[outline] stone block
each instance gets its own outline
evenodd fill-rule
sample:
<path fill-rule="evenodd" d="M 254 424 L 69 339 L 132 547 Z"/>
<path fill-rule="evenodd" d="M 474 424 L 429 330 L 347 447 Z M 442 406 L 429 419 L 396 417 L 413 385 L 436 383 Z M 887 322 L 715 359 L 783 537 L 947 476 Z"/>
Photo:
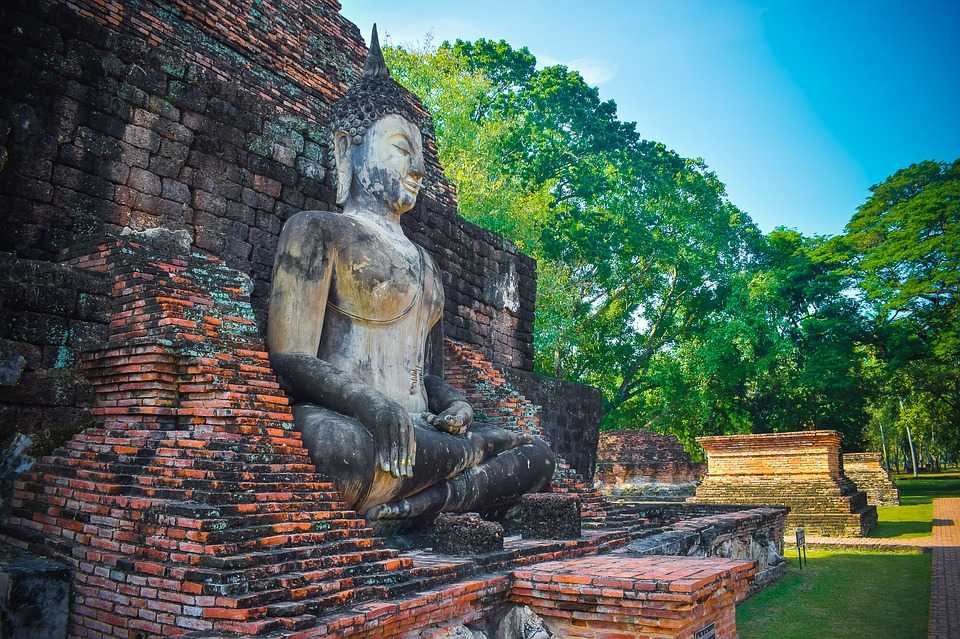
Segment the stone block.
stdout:
<path fill-rule="evenodd" d="M 69 617 L 69 602 L 71 571 L 67 566 L 17 550 L 10 546 L 0 546 L 0 635 L 6 639 L 61 639 L 66 637 Z"/>
<path fill-rule="evenodd" d="M 572 539 L 579 538 L 581 534 L 580 498 L 576 495 L 559 493 L 536 493 L 522 496 L 520 506 L 520 531 L 524 539 Z"/>
<path fill-rule="evenodd" d="M 476 513 L 457 514 L 443 513 L 434 520 L 432 534 L 434 552 L 462 556 L 491 553 L 503 550 L 504 538 L 504 527 L 498 523 L 484 520 Z"/>
<path fill-rule="evenodd" d="M 512 603 L 528 606 L 541 616 L 548 630 L 558 637 L 656 637 L 660 639 L 714 636 L 718 639 L 737 638 L 735 604 L 747 596 L 754 571 L 753 562 L 711 558 L 657 557 L 626 558 L 609 555 L 549 562 L 514 571 L 509 598 Z"/>
<path fill-rule="evenodd" d="M 862 452 L 843 454 L 843 472 L 846 477 L 855 483 L 858 488 L 866 493 L 868 505 L 900 505 L 900 499 L 899 490 L 882 464 L 882 454 L 878 452 Z"/>

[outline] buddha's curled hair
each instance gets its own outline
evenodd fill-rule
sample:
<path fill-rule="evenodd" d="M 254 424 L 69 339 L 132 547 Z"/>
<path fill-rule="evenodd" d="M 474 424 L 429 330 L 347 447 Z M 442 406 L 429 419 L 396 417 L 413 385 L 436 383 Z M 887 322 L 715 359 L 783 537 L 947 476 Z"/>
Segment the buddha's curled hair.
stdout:
<path fill-rule="evenodd" d="M 374 25 L 368 55 L 361 78 L 349 89 L 345 95 L 332 106 L 329 121 L 329 128 L 332 134 L 342 130 L 349 134 L 354 145 L 358 145 L 367 129 L 380 118 L 393 114 L 401 116 L 419 127 L 425 136 L 430 125 L 430 117 L 416 96 L 393 80 L 385 63 L 378 39 L 376 25 Z"/>

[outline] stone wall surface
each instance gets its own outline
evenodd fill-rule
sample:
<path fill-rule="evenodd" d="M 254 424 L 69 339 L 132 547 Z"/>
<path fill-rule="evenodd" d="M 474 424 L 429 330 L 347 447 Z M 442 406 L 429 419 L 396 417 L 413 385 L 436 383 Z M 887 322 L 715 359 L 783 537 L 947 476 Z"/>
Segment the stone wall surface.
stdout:
<path fill-rule="evenodd" d="M 601 490 L 610 493 L 656 494 L 661 487 L 667 489 L 671 486 L 687 487 L 692 492 L 694 483 L 701 477 L 704 471 L 703 465 L 694 463 L 675 436 L 663 435 L 640 429 L 624 429 L 600 433 L 597 455 L 597 470 L 595 479 L 603 484 Z"/>
<path fill-rule="evenodd" d="M 848 453 L 843 455 L 844 474 L 857 485 L 858 489 L 865 492 L 867 496 L 868 503 L 872 505 L 900 505 L 900 499 L 899 490 L 882 464 L 882 454 L 878 452 L 863 452 L 859 453 Z"/>
<path fill-rule="evenodd" d="M 553 449 L 565 458 L 585 479 L 589 480 L 594 477 L 599 433 L 599 425 L 602 418 L 602 395 L 598 389 L 581 384 L 547 377 L 515 368 L 503 368 L 504 376 L 528 399 L 541 407 L 540 419 L 542 428 Z"/>
<path fill-rule="evenodd" d="M 0 637 L 7 639 L 65 639 L 67 635 L 67 625 L 71 579 L 71 570 L 65 565 L 0 544 Z"/>
<path fill-rule="evenodd" d="M 345 92 L 362 65 L 366 50 L 358 29 L 340 15 L 336 0 L 226 1 L 146 0 L 134 3 L 115 0 L 13 0 L 0 8 L 0 204 L 7 214 L 8 230 L 0 239 L 0 249 L 25 259 L 50 260 L 75 241 L 111 231 L 160 227 L 189 230 L 195 247 L 211 252 L 254 278 L 253 304 L 262 326 L 277 237 L 286 218 L 302 209 L 336 210 L 326 117 L 329 106 Z M 458 217 L 455 194 L 443 176 L 430 130 L 424 142 L 428 173 L 417 208 L 403 218 L 407 233 L 429 250 L 444 273 L 446 332 L 450 337 L 480 346 L 498 364 L 531 369 L 535 263 L 501 238 Z"/>
<path fill-rule="evenodd" d="M 810 535 L 837 536 L 862 536 L 874 527 L 877 520 L 876 508 L 867 504 L 866 495 L 843 475 L 840 451 L 840 435 L 835 431 L 818 430 L 782 433 L 707 437 L 697 438 L 707 454 L 708 470 L 693 499 L 696 503 L 771 504 L 788 506 L 791 510 L 786 523 L 789 528 L 803 526 Z"/>
<path fill-rule="evenodd" d="M 0 423 L 4 428 L 0 435 L 0 444 L 16 431 L 30 438 L 32 455 L 47 453 L 91 421 L 89 410 L 93 396 L 92 389 L 78 369 L 81 353 L 102 343 L 106 338 L 109 316 L 106 310 L 109 286 L 105 278 L 70 266 L 18 257 L 10 253 L 0 253 L 0 370 Z"/>

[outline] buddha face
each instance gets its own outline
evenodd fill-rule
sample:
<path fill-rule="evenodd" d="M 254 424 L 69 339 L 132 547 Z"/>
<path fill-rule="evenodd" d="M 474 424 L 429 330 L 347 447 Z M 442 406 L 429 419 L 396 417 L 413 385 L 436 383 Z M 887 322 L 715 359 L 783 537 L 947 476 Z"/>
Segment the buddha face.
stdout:
<path fill-rule="evenodd" d="M 381 118 L 368 128 L 359 145 L 353 145 L 347 133 L 337 133 L 335 137 L 335 151 L 338 173 L 338 200 L 342 203 L 359 195 L 358 190 L 375 201 L 382 203 L 390 211 L 398 215 L 410 210 L 414 206 L 425 173 L 421 133 L 418 127 L 399 115 L 390 114 Z M 344 187 L 349 185 L 349 193 Z"/>

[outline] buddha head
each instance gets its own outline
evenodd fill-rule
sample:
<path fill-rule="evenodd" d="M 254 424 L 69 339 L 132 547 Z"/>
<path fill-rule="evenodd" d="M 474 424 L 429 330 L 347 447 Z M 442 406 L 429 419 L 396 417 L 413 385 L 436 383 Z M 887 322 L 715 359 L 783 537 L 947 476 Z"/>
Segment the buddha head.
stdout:
<path fill-rule="evenodd" d="M 391 78 L 383 58 L 374 25 L 368 56 L 362 76 L 331 109 L 331 124 L 337 183 L 337 203 L 343 205 L 351 199 L 362 195 L 382 203 L 395 214 L 402 214 L 414 206 L 425 173 L 423 152 L 422 131 L 429 123 L 427 114 L 414 96 Z"/>

